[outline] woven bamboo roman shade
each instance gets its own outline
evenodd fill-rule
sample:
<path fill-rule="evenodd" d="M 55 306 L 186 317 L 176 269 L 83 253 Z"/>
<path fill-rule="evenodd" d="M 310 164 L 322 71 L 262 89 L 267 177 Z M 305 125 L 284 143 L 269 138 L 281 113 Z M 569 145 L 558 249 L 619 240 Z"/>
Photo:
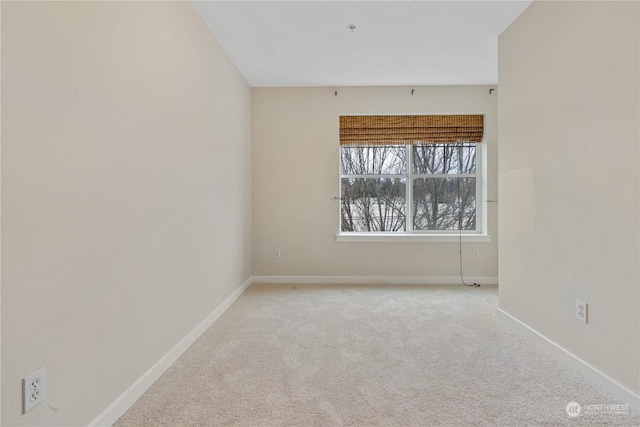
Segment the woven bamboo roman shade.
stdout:
<path fill-rule="evenodd" d="M 340 145 L 354 145 L 358 146 L 381 145 L 410 145 L 419 143 L 438 144 L 446 144 L 466 142 L 481 143 L 483 136 L 483 115 L 397 115 L 393 116 L 340 116 Z"/>

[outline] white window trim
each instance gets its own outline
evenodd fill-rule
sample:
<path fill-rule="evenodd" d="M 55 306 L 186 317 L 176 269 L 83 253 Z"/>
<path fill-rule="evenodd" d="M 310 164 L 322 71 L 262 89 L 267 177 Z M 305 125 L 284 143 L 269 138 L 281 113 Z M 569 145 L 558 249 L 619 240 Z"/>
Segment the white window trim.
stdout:
<path fill-rule="evenodd" d="M 485 234 L 461 234 L 457 233 L 443 234 L 405 233 L 400 232 L 378 233 L 368 233 L 347 232 L 336 234 L 336 242 L 385 243 L 401 242 L 422 243 L 426 242 L 437 243 L 455 243 L 460 241 L 465 242 L 474 242 L 478 243 L 491 242 L 493 236 Z"/>
<path fill-rule="evenodd" d="M 486 141 L 484 136 L 482 142 L 477 144 L 476 157 L 476 224 L 478 228 L 473 231 L 443 231 L 433 232 L 426 230 L 416 230 L 412 231 L 379 233 L 371 232 L 341 232 L 341 207 L 338 211 L 338 232 L 336 236 L 336 242 L 382 242 L 386 243 L 399 242 L 412 242 L 416 243 L 427 242 L 439 243 L 468 242 L 492 242 L 492 235 L 487 234 L 488 219 L 486 213 L 487 195 Z M 411 200 L 412 183 L 407 182 L 407 200 Z M 342 194 L 341 185 L 343 176 L 340 172 L 338 182 L 338 194 Z M 339 171 L 342 171 L 341 158 L 341 149 L 339 145 L 338 150 Z M 407 150 L 407 167 L 411 166 L 411 150 Z M 412 220 L 410 212 L 408 212 L 406 221 Z M 397 176 L 409 179 L 408 175 Z M 451 177 L 456 175 L 446 175 Z"/>

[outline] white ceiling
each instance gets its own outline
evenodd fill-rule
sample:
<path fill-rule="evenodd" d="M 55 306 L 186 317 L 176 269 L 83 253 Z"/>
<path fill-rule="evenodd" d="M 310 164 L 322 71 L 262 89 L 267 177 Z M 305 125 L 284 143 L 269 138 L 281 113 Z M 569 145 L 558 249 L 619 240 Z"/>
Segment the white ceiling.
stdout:
<path fill-rule="evenodd" d="M 252 87 L 325 86 L 384 86 L 497 84 L 497 37 L 532 1 L 387 1 L 194 1 L 195 6 L 216 38 Z M 357 27 L 353 32 L 347 27 L 352 24 Z"/>

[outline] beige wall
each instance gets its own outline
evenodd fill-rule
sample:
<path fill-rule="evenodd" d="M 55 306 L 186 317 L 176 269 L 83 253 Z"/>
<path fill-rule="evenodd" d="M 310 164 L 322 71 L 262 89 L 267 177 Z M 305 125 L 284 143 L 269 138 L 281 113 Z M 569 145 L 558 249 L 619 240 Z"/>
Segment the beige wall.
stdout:
<path fill-rule="evenodd" d="M 224 53 L 189 2 L 19 2 L 2 2 L 2 425 L 86 425 L 93 420 L 251 275 L 250 89 Z M 21 379 L 42 366 L 46 368 L 47 400 L 29 413 L 21 416 Z"/>
<path fill-rule="evenodd" d="M 252 88 L 253 170 L 253 273 L 258 276 L 416 276 L 455 277 L 459 275 L 458 243 L 336 243 L 339 217 L 339 202 L 330 200 L 339 193 L 338 117 L 342 114 L 409 114 L 486 113 L 486 138 L 488 146 L 489 198 L 495 198 L 497 191 L 497 96 L 489 94 L 489 86 L 466 86 L 462 87 L 417 87 L 413 96 L 409 87 L 339 88 L 335 97 L 333 88 Z M 489 204 L 489 231 L 495 237 L 491 243 L 464 243 L 465 276 L 497 276 L 497 206 Z M 273 247 L 281 248 L 281 259 L 273 258 Z M 479 259 L 471 259 L 471 248 L 479 249 Z"/>
<path fill-rule="evenodd" d="M 534 2 L 499 38 L 500 205 L 500 308 L 569 351 L 637 395 L 640 390 L 639 371 L 640 323 L 639 226 L 639 11 L 637 2 Z M 589 303 L 589 324 L 575 320 L 575 299 Z"/>

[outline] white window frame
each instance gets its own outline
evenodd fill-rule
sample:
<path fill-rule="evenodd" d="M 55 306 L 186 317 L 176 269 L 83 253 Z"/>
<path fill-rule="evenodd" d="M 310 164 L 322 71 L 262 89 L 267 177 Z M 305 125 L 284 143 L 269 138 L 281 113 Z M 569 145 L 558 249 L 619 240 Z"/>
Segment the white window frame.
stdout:
<path fill-rule="evenodd" d="M 338 232 L 335 239 L 339 242 L 455 242 L 461 241 L 466 242 L 488 242 L 492 241 L 492 236 L 487 234 L 486 198 L 487 186 L 486 157 L 486 142 L 484 138 L 481 143 L 476 143 L 476 174 L 415 174 L 411 172 L 413 151 L 410 144 L 405 147 L 407 170 L 406 174 L 382 175 L 367 174 L 363 175 L 346 175 L 341 173 L 342 169 L 342 147 L 338 146 L 338 161 L 339 165 L 338 194 L 342 195 L 342 178 L 365 178 L 378 179 L 382 177 L 387 178 L 398 178 L 406 180 L 406 201 L 406 231 L 372 232 L 342 232 L 341 227 L 341 204 L 338 210 Z M 413 178 L 435 178 L 476 177 L 476 230 L 413 230 L 412 202 Z"/>

